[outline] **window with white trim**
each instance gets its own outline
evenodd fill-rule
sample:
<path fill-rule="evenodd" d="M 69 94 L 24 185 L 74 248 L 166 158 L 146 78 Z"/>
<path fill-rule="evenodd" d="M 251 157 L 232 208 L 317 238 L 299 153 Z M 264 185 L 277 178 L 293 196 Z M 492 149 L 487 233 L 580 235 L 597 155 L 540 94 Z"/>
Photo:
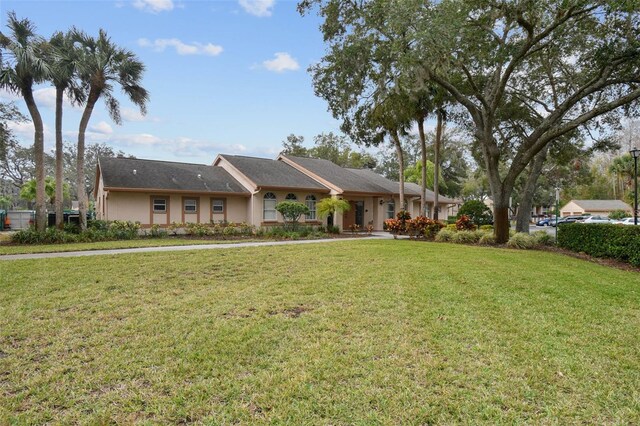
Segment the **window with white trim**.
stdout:
<path fill-rule="evenodd" d="M 306 220 L 316 220 L 316 197 L 313 195 L 308 195 L 305 199 L 305 203 L 306 205 L 309 210 L 309 214 L 307 215 L 306 216 Z"/>
<path fill-rule="evenodd" d="M 263 220 L 268 221 L 276 221 L 277 219 L 276 202 L 276 198 L 275 194 L 271 192 L 266 192 L 263 198 Z"/>
<path fill-rule="evenodd" d="M 156 213 L 166 213 L 167 209 L 167 200 L 164 198 L 154 198 L 153 201 L 153 212 Z"/>
<path fill-rule="evenodd" d="M 290 201 L 297 201 L 297 196 L 295 194 L 291 193 L 290 193 L 286 195 L 285 200 Z"/>
<path fill-rule="evenodd" d="M 197 200 L 195 199 L 185 199 L 184 202 L 184 212 L 187 213 L 197 213 Z"/>
<path fill-rule="evenodd" d="M 394 219 L 395 217 L 395 204 L 393 200 L 391 200 L 387 202 L 386 219 Z"/>
<path fill-rule="evenodd" d="M 223 214 L 224 212 L 224 200 L 222 199 L 213 199 L 212 202 L 212 213 L 215 214 Z"/>

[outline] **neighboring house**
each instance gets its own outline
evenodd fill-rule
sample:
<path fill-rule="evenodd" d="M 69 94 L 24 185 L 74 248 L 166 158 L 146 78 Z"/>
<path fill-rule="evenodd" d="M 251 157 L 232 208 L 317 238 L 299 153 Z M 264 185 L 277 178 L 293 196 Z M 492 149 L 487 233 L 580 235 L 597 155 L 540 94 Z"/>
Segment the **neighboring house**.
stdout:
<path fill-rule="evenodd" d="M 123 158 L 100 158 L 97 169 L 95 197 L 97 217 L 104 220 L 136 220 L 146 227 L 156 224 L 166 226 L 173 222 L 186 223 L 245 222 L 255 226 L 266 226 L 282 223 L 282 217 L 274 208 L 279 201 L 290 200 L 306 203 L 311 212 L 300 220 L 308 224 L 332 224 L 343 229 L 356 224 L 363 228 L 369 224 L 378 230 L 382 229 L 384 220 L 395 216 L 399 208 L 399 185 L 370 170 L 344 168 L 326 160 L 280 155 L 276 160 L 261 158 L 220 154 L 210 166 L 206 165 Z M 342 198 L 350 203 L 352 208 L 344 214 L 321 221 L 317 215 L 316 203 L 328 196 Z M 412 216 L 420 214 L 420 186 L 408 182 L 405 186 L 405 201 Z M 441 212 L 456 201 L 446 197 L 439 198 Z M 428 190 L 429 212 L 433 207 L 433 193 Z"/>
<path fill-rule="evenodd" d="M 551 207 L 543 205 L 535 205 L 531 207 L 530 218 L 531 219 L 542 217 L 549 215 Z M 484 204 L 488 206 L 493 213 L 493 201 L 491 197 L 487 197 L 484 201 Z M 519 206 L 515 206 L 515 208 L 511 207 L 510 212 L 512 216 L 516 216 L 518 212 Z"/>
<path fill-rule="evenodd" d="M 563 217 L 573 215 L 608 215 L 612 212 L 618 210 L 625 210 L 629 215 L 633 215 L 633 208 L 626 203 L 620 200 L 572 200 L 560 209 L 560 215 Z"/>

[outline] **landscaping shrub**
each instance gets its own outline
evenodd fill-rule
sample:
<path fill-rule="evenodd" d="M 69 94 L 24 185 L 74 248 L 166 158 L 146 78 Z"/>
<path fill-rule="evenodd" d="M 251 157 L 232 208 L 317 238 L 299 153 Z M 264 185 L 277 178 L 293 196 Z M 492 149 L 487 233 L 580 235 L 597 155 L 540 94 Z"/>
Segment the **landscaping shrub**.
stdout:
<path fill-rule="evenodd" d="M 386 219 L 384 222 L 384 226 L 387 231 L 392 234 L 395 235 L 405 232 L 405 223 L 398 219 Z"/>
<path fill-rule="evenodd" d="M 554 243 L 554 237 L 546 232 L 547 231 L 538 231 L 533 234 L 533 235 L 536 245 L 546 246 L 549 245 L 553 245 Z"/>
<path fill-rule="evenodd" d="M 511 248 L 522 249 L 531 249 L 535 247 L 536 241 L 534 237 L 526 233 L 515 233 L 509 240 L 506 245 Z"/>
<path fill-rule="evenodd" d="M 156 238 L 162 238 L 167 236 L 167 232 L 161 228 L 162 227 L 158 224 L 153 224 L 150 229 L 150 233 L 151 237 Z"/>
<path fill-rule="evenodd" d="M 109 223 L 109 234 L 115 239 L 133 239 L 138 237 L 138 232 L 140 228 L 140 222 L 122 221 L 117 220 Z"/>
<path fill-rule="evenodd" d="M 493 231 L 493 225 L 481 225 L 479 228 L 480 230 L 485 231 Z"/>
<path fill-rule="evenodd" d="M 613 210 L 608 216 L 610 219 L 615 220 L 620 220 L 630 216 L 629 213 L 624 210 Z"/>
<path fill-rule="evenodd" d="M 456 234 L 457 233 L 453 230 L 447 228 L 443 228 L 437 233 L 435 237 L 435 241 L 440 242 L 451 242 Z"/>
<path fill-rule="evenodd" d="M 484 245 L 493 245 L 496 243 L 495 236 L 493 233 L 484 233 L 480 238 L 478 242 L 479 244 Z"/>
<path fill-rule="evenodd" d="M 286 200 L 279 203 L 274 207 L 283 217 L 285 225 L 295 229 L 299 220 L 302 215 L 309 214 L 309 208 L 303 203 L 295 201 Z"/>
<path fill-rule="evenodd" d="M 105 232 L 109 230 L 109 223 L 106 221 L 102 220 L 92 219 L 93 220 L 88 220 L 87 225 L 87 229 L 91 229 L 99 231 L 103 231 Z"/>
<path fill-rule="evenodd" d="M 452 223 L 446 225 L 446 229 L 448 229 L 452 231 L 457 231 L 457 228 L 455 223 L 456 222 Z"/>
<path fill-rule="evenodd" d="M 458 231 L 469 231 L 474 230 L 477 228 L 476 227 L 470 217 L 469 217 L 465 215 L 461 215 L 456 222 L 455 226 Z"/>
<path fill-rule="evenodd" d="M 608 224 L 562 224 L 558 229 L 558 246 L 577 252 L 583 252 L 596 257 L 606 257 L 629 263 L 636 266 L 640 266 L 640 227 L 634 226 L 627 226 Z"/>
<path fill-rule="evenodd" d="M 476 200 L 469 200 L 462 205 L 458 212 L 457 217 L 467 216 L 471 221 L 471 222 L 477 226 L 485 225 L 489 225 L 493 223 L 493 219 L 491 211 L 482 201 Z"/>
<path fill-rule="evenodd" d="M 473 244 L 478 242 L 481 236 L 481 235 L 473 231 L 459 231 L 454 234 L 451 241 L 455 243 L 462 244 Z"/>

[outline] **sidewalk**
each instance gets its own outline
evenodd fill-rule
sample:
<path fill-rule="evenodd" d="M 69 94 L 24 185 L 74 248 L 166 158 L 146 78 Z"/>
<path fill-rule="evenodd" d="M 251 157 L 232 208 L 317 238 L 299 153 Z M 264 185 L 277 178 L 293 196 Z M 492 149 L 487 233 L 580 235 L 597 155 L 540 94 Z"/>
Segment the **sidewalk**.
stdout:
<path fill-rule="evenodd" d="M 73 257 L 89 256 L 110 255 L 137 253 L 179 251 L 200 250 L 223 249 L 250 247 L 273 246 L 297 244 L 307 244 L 326 243 L 346 241 L 358 241 L 374 239 L 387 239 L 392 238 L 391 234 L 379 232 L 381 233 L 373 233 L 371 237 L 325 239 L 311 240 L 277 241 L 261 242 L 253 242 L 218 244 L 192 245 L 151 247 L 121 249 L 93 250 L 66 252 L 46 253 L 3 255 L 0 256 L 0 261 L 34 259 Z"/>

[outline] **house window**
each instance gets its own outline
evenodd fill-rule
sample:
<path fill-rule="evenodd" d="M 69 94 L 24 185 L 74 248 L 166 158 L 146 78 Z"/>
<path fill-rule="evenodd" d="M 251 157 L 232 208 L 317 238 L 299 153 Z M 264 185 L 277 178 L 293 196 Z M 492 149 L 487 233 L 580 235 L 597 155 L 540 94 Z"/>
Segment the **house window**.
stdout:
<path fill-rule="evenodd" d="M 216 199 L 212 200 L 212 213 L 215 214 L 223 214 L 224 212 L 224 200 L 222 199 Z"/>
<path fill-rule="evenodd" d="M 184 212 L 187 213 L 197 213 L 197 200 L 195 199 L 185 199 L 184 202 Z"/>
<path fill-rule="evenodd" d="M 264 195 L 263 202 L 263 220 L 268 221 L 277 221 L 276 202 L 276 197 L 274 193 L 269 192 Z"/>
<path fill-rule="evenodd" d="M 166 213 L 167 209 L 167 200 L 164 198 L 154 198 L 153 201 L 153 212 L 156 213 Z"/>
<path fill-rule="evenodd" d="M 305 199 L 305 201 L 306 205 L 309 210 L 309 214 L 307 215 L 306 216 L 306 220 L 316 220 L 316 197 L 312 195 L 308 195 Z"/>
<path fill-rule="evenodd" d="M 285 200 L 290 201 L 297 201 L 297 196 L 295 194 L 291 193 L 290 193 L 286 195 Z"/>
<path fill-rule="evenodd" d="M 386 219 L 391 219 L 395 218 L 395 204 L 393 200 L 387 202 Z"/>

